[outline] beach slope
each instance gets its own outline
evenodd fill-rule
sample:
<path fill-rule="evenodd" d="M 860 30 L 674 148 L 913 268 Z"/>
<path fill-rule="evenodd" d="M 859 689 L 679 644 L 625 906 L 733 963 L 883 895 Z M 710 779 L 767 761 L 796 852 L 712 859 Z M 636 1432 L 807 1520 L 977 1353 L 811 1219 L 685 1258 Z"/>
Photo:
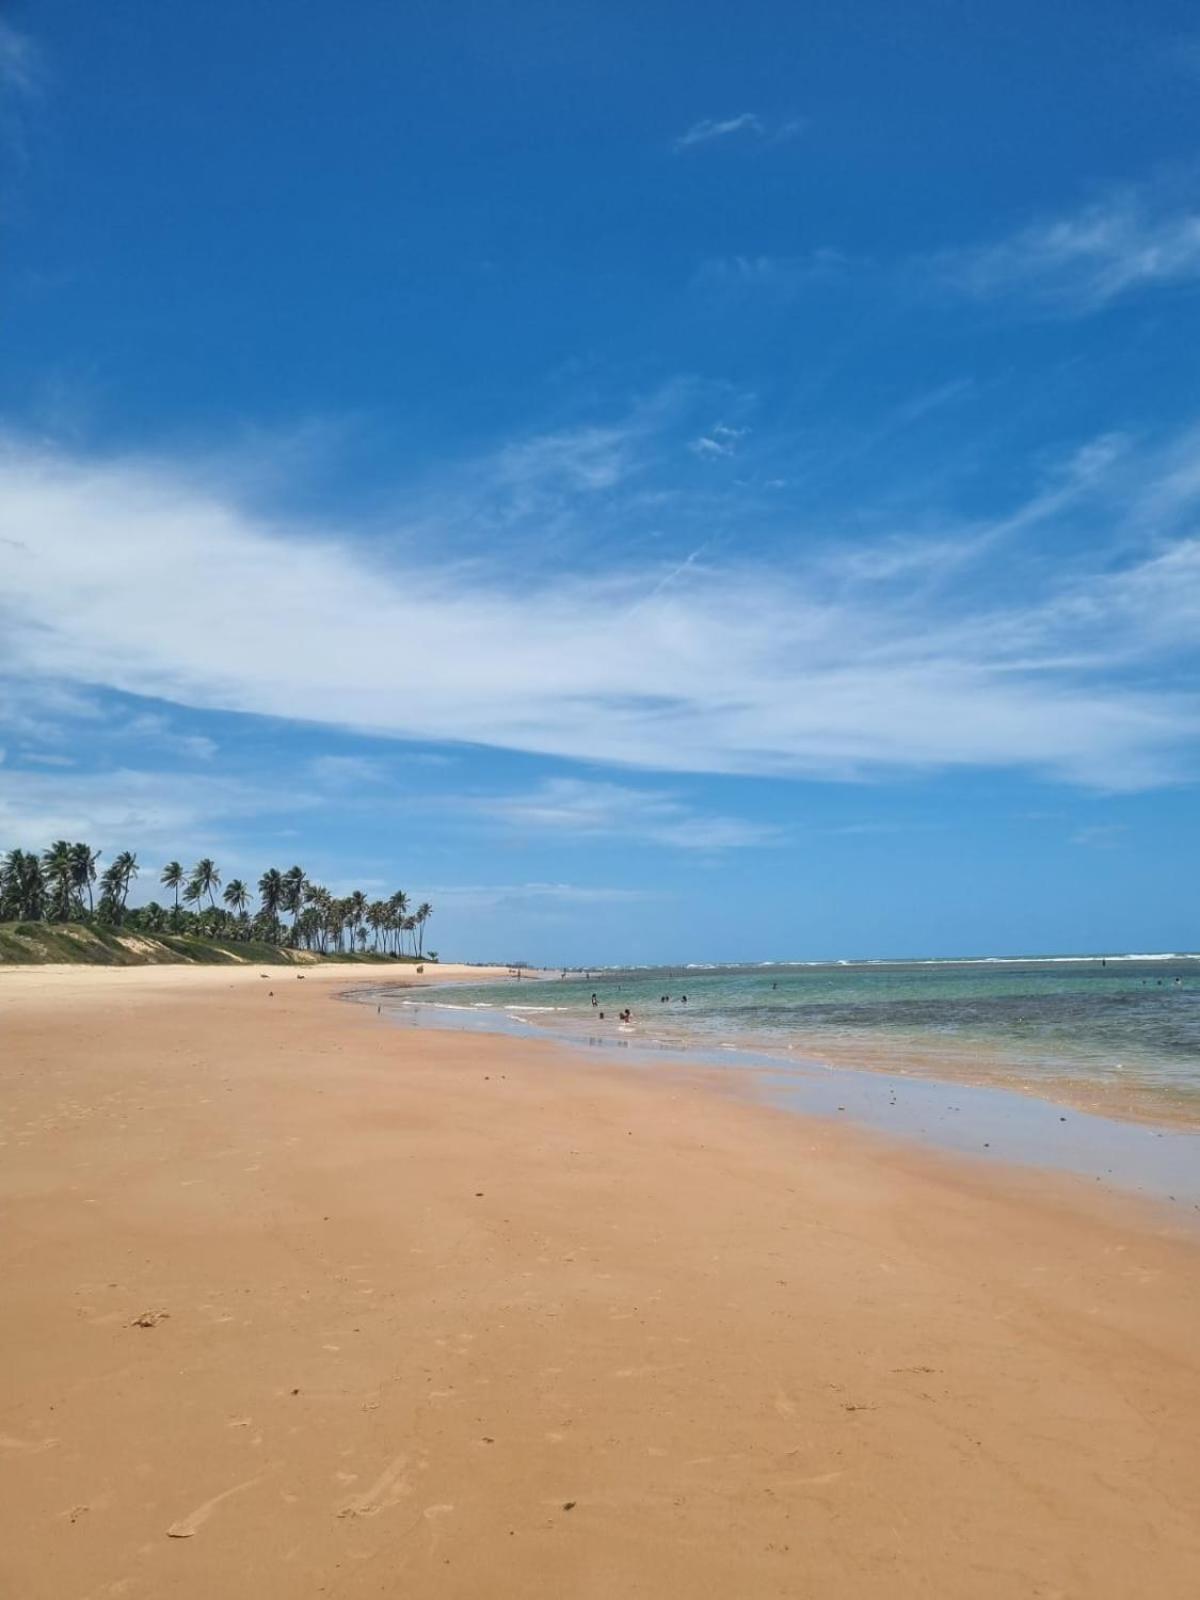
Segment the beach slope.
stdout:
<path fill-rule="evenodd" d="M 959 1163 L 733 1100 L 716 1073 L 622 1070 L 547 1043 L 402 1029 L 333 997 L 348 973 L 161 969 L 8 973 L 0 978 L 0 1372 L 0 1592 L 17 1600 L 294 1600 L 307 1596 L 594 1597 L 797 1596 L 1191 1600 L 1200 1568 L 1200 1253 L 1193 1238 L 1151 1208 L 1071 1182 Z"/>

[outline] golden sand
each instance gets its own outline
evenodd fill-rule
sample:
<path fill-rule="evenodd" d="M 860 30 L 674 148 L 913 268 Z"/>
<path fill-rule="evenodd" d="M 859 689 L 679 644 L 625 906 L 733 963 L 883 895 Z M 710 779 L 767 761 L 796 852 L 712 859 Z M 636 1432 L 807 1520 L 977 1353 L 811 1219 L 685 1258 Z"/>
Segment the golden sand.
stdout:
<path fill-rule="evenodd" d="M 400 1029 L 332 996 L 364 970 L 74 969 L 0 974 L 0 1594 L 7 1600 L 307 1600 L 307 1596 L 500 1597 L 720 1597 L 1193 1599 L 1200 1570 L 1200 1249 L 1150 1207 L 1064 1180 L 981 1169 L 734 1101 L 709 1073 L 622 1070 L 547 1043 Z"/>

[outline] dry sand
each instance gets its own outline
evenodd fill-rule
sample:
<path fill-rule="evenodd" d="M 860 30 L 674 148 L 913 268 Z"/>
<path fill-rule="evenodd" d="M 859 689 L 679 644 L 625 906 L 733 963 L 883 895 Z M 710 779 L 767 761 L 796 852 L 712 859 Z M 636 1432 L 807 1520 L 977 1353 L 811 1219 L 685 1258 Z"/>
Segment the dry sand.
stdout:
<path fill-rule="evenodd" d="M 7 1600 L 291 1600 L 295 1597 L 872 1597 L 1194 1598 L 1200 1586 L 1200 1249 L 1154 1210 L 1062 1180 L 983 1170 L 733 1101 L 716 1074 L 624 1071 L 546 1043 L 399 1029 L 331 995 L 364 971 L 169 969 L 0 975 L 0 1594 Z"/>

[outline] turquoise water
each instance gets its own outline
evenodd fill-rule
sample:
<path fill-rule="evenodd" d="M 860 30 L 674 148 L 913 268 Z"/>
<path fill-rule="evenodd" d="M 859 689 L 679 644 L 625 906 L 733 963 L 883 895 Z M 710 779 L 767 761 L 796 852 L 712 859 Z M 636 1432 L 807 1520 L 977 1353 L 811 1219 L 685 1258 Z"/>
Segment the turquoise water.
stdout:
<path fill-rule="evenodd" d="M 563 1037 L 585 1037 L 680 1049 L 756 1051 L 920 1075 L 1012 1084 L 1053 1094 L 1072 1084 L 1120 1107 L 1124 1098 L 1143 1112 L 1158 1099 L 1166 1110 L 1200 1120 L 1200 955 L 1006 961 L 852 963 L 742 967 L 677 967 L 615 971 L 502 984 L 459 985 L 417 997 L 394 993 L 388 1004 L 503 1011 Z M 626 1007 L 633 1013 L 627 1025 L 617 1019 Z"/>

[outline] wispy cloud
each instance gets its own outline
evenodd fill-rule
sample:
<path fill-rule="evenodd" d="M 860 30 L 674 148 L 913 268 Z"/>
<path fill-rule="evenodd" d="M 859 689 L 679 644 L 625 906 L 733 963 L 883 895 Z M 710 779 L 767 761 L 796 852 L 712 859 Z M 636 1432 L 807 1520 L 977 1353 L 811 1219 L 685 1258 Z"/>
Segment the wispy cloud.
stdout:
<path fill-rule="evenodd" d="M 1093 314 L 1138 291 L 1200 282 L 1200 208 L 1167 204 L 1148 191 L 1125 190 L 1070 214 L 1038 221 L 1006 238 L 976 247 L 946 251 L 926 262 L 921 271 L 962 293 L 980 300 L 1023 298 L 1067 316 Z"/>
<path fill-rule="evenodd" d="M 0 95 L 27 97 L 35 92 L 38 80 L 37 55 L 31 39 L 5 20 L 0 19 Z"/>
<path fill-rule="evenodd" d="M 793 138 L 803 131 L 804 119 L 792 117 L 775 122 L 769 121 L 757 113 L 748 111 L 721 118 L 706 118 L 698 121 L 672 142 L 675 152 L 681 152 L 735 136 L 748 136 L 760 141 L 778 143 Z"/>
<path fill-rule="evenodd" d="M 693 453 L 703 458 L 728 458 L 736 455 L 740 441 L 747 436 L 750 430 L 744 427 L 739 428 L 719 422 L 703 433 L 690 441 L 688 447 Z"/>
<path fill-rule="evenodd" d="M 121 766 L 100 772 L 5 770 L 0 785 L 0 841 L 38 849 L 55 837 L 84 838 L 108 850 L 124 848 L 172 853 L 218 842 L 226 825 L 314 804 L 310 796 L 291 794 L 284 798 L 267 786 L 219 775 L 165 773 Z"/>
<path fill-rule="evenodd" d="M 724 118 L 706 118 L 695 123 L 674 141 L 674 149 L 680 151 L 742 133 L 764 136 L 766 129 L 762 120 L 756 113 L 744 112 Z"/>
<path fill-rule="evenodd" d="M 789 301 L 814 285 L 833 282 L 847 273 L 853 264 L 843 252 L 832 248 L 819 248 L 802 255 L 790 256 L 740 254 L 710 258 L 702 262 L 692 277 L 691 289 L 702 296 L 728 298 L 746 296 L 770 297 L 780 301 Z"/>
<path fill-rule="evenodd" d="M 485 885 L 437 885 L 428 891 L 440 906 L 449 905 L 461 910 L 502 910 L 516 907 L 610 905 L 635 904 L 662 897 L 660 893 L 650 890 L 609 886 L 593 886 L 556 882 L 528 882 L 517 884 Z"/>
<path fill-rule="evenodd" d="M 632 421 L 621 425 L 605 426 L 588 425 L 532 437 L 506 447 L 496 456 L 497 479 L 518 489 L 564 486 L 576 490 L 598 491 L 613 487 L 631 470 L 635 457 L 635 445 L 641 429 Z"/>
<path fill-rule="evenodd" d="M 701 813 L 672 793 L 592 780 L 553 778 L 524 794 L 487 797 L 460 802 L 474 814 L 529 833 L 555 832 L 583 838 L 616 837 L 641 839 L 668 847 L 689 850 L 714 851 L 772 843 L 780 837 L 777 829 L 735 818 Z"/>
<path fill-rule="evenodd" d="M 41 89 L 42 73 L 39 55 L 31 39 L 6 20 L 0 18 L 0 146 L 9 159 L 10 166 L 23 167 L 27 156 L 27 128 L 29 115 Z"/>
<path fill-rule="evenodd" d="M 453 560 L 453 535 L 431 522 L 421 540 L 282 526 L 162 463 L 79 459 L 13 443 L 0 456 L 0 525 L 21 531 L 0 553 L 0 663 L 11 679 L 79 695 L 89 684 L 196 708 L 250 712 L 427 742 L 460 741 L 647 770 L 867 778 L 879 773 L 969 767 L 1016 767 L 1083 784 L 1124 789 L 1167 781 L 1194 769 L 1200 708 L 1180 665 L 1200 637 L 1200 474 L 1188 469 L 1200 432 L 1154 450 L 1106 439 L 1079 453 L 1068 471 L 994 523 L 920 538 L 860 540 L 840 558 L 826 540 L 810 554 L 800 537 L 787 560 L 715 559 L 689 566 L 620 555 L 562 570 L 521 561 L 506 544 L 467 565 Z M 1031 565 L 1021 588 L 965 580 L 998 541 L 1024 538 L 1082 510 L 1111 519 L 1110 540 L 1089 539 L 1093 559 L 1059 571 Z M 606 520 L 586 521 L 591 489 L 577 490 L 574 511 L 600 541 Z M 397 693 L 416 661 L 421 663 L 419 692 Z M 15 738 L 42 713 L 17 706 Z"/>
<path fill-rule="evenodd" d="M 1115 848 L 1121 841 L 1127 830 L 1124 824 L 1097 824 L 1082 827 L 1072 837 L 1071 842 L 1076 845 L 1090 848 L 1109 849 Z"/>
<path fill-rule="evenodd" d="M 387 776 L 381 764 L 367 757 L 335 754 L 316 757 L 308 763 L 308 771 L 319 783 L 334 788 L 342 788 L 378 784 Z"/>
<path fill-rule="evenodd" d="M 137 714 L 130 719 L 117 737 L 130 739 L 142 747 L 147 745 L 190 760 L 209 761 L 217 754 L 219 748 L 215 740 L 206 735 L 182 733 L 175 728 L 169 717 L 160 713 L 149 712 Z"/>

